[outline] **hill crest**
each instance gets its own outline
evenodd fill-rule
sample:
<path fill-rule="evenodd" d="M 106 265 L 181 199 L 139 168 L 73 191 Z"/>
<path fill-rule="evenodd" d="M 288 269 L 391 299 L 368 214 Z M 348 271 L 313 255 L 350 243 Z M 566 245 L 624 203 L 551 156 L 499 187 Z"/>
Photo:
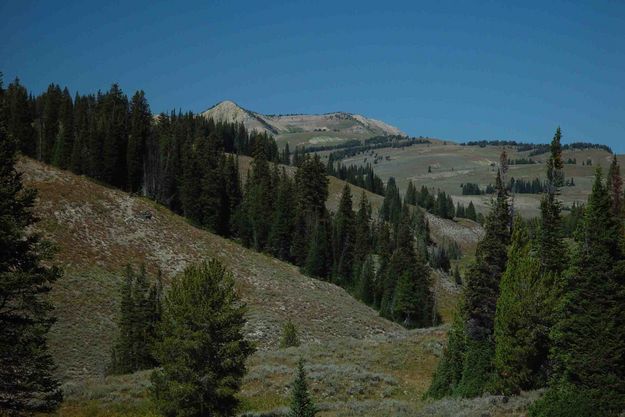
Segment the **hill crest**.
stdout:
<path fill-rule="evenodd" d="M 396 127 L 379 120 L 366 117 L 362 115 L 342 111 L 320 114 L 280 114 L 264 115 L 244 108 L 230 100 L 223 100 L 200 114 L 203 116 L 218 121 L 238 122 L 243 124 L 247 129 L 271 134 L 277 136 L 294 133 L 317 132 L 332 132 L 342 134 L 356 134 L 368 136 L 379 136 L 398 135 L 405 136 L 405 133 Z"/>

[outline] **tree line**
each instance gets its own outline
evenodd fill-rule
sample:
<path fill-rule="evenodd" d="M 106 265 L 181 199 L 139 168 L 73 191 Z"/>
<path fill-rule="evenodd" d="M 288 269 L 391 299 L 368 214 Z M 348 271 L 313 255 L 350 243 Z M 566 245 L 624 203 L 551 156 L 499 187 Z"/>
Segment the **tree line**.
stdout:
<path fill-rule="evenodd" d="M 534 143 L 520 142 L 512 140 L 481 140 L 477 141 L 468 141 L 464 143 L 461 143 L 461 146 L 478 146 L 483 148 L 487 146 L 508 147 L 514 147 L 518 152 L 531 151 L 527 157 L 530 157 L 550 152 L 550 144 L 544 143 Z M 584 142 L 574 142 L 569 144 L 561 144 L 561 150 L 568 150 L 600 149 L 612 154 L 612 149 L 607 145 Z"/>
<path fill-rule="evenodd" d="M 625 326 L 625 275 L 623 183 L 615 156 L 606 179 L 599 169 L 586 207 L 576 207 L 576 219 L 583 212 L 572 243 L 565 242 L 561 203 L 557 197 L 564 182 L 561 139 L 559 127 L 550 145 L 550 155 L 547 165 L 547 187 L 541 202 L 541 213 L 537 229 L 533 231 L 517 218 L 512 217 L 511 201 L 504 183 L 506 170 L 503 166 L 497 173 L 494 205 L 486 220 L 485 236 L 478 246 L 475 260 L 467 272 L 465 292 L 450 331 L 448 342 L 428 394 L 435 398 L 450 396 L 474 397 L 486 392 L 509 394 L 546 387 L 546 393 L 530 407 L 530 415 L 535 417 L 576 416 L 616 416 L 625 409 Z"/>

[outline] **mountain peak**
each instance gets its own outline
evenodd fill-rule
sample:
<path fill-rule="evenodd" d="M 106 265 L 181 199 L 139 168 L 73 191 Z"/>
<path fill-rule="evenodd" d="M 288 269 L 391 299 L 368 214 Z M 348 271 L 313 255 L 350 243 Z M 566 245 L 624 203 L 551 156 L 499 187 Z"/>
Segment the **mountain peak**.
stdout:
<path fill-rule="evenodd" d="M 280 139 L 280 136 L 292 133 L 311 132 L 334 132 L 338 134 L 348 134 L 366 137 L 396 135 L 405 135 L 400 129 L 378 120 L 368 118 L 364 116 L 343 111 L 320 114 L 297 114 L 275 115 L 264 115 L 246 109 L 231 100 L 223 100 L 201 114 L 216 121 L 222 121 L 242 123 L 249 131 L 254 130 L 271 134 Z"/>

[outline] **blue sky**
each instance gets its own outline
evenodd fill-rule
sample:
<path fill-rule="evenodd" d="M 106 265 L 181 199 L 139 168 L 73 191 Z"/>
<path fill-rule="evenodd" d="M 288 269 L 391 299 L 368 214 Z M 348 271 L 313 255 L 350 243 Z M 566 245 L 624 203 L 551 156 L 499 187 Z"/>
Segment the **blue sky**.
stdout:
<path fill-rule="evenodd" d="M 137 89 L 145 90 L 154 113 L 177 108 L 199 112 L 226 98 L 261 113 L 321 113 L 340 110 L 359 113 L 394 124 L 409 134 L 457 140 L 488 139 L 512 139 L 542 142 L 550 140 L 556 127 L 560 124 L 566 141 L 579 140 L 606 143 L 622 154 L 625 150 L 625 1 L 532 2 L 488 1 L 369 2 L 231 1 L 161 2 L 84 1 L 38 2 L 25 0 L 0 2 L 0 71 L 4 72 L 5 85 L 17 75 L 33 92 L 40 92 L 52 81 L 69 87 L 72 91 L 93 92 L 118 82 L 129 95 Z"/>

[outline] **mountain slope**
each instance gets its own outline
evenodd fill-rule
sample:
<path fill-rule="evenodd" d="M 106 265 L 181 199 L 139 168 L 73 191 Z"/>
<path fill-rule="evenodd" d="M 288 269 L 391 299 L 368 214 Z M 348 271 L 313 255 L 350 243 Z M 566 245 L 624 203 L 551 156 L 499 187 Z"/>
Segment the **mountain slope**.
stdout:
<path fill-rule="evenodd" d="M 36 228 L 57 246 L 56 262 L 64 266 L 65 274 L 55 285 L 51 295 L 58 319 L 51 331 L 49 343 L 64 384 L 65 400 L 58 416 L 112 416 L 153 414 L 146 397 L 149 384 L 149 371 L 120 376 L 104 376 L 115 334 L 122 271 L 125 264 L 145 262 L 152 273 L 161 268 L 166 286 L 175 274 L 191 262 L 207 257 L 219 258 L 235 275 L 236 286 L 249 308 L 246 333 L 260 348 L 248 361 L 248 370 L 240 396 L 243 402 L 241 412 L 282 412 L 288 404 L 290 385 L 298 358 L 305 357 L 311 391 L 321 411 L 320 416 L 414 416 L 423 405 L 422 395 L 428 387 L 445 339 L 445 327 L 409 331 L 378 316 L 376 312 L 355 300 L 339 287 L 304 276 L 294 267 L 192 226 L 183 219 L 151 201 L 103 186 L 82 177 L 22 157 L 18 165 L 26 184 L 39 190 L 35 213 L 42 219 Z M 298 326 L 303 345 L 297 348 L 276 349 L 281 327 L 288 317 Z M 332 179 L 331 190 L 343 185 Z M 336 196 L 331 195 L 329 206 L 335 205 Z M 437 285 L 437 291 L 447 291 L 444 285 Z M 489 410 L 496 406 L 485 400 Z"/>
<path fill-rule="evenodd" d="M 248 130 L 256 130 L 274 135 L 279 142 L 288 142 L 292 144 L 316 144 L 339 141 L 349 139 L 361 139 L 375 136 L 398 135 L 405 135 L 402 131 L 395 127 L 378 120 L 368 118 L 361 115 L 342 112 L 336 112 L 323 114 L 271 115 L 263 115 L 243 108 L 231 101 L 227 100 L 219 103 L 202 113 L 202 116 L 218 121 L 223 121 L 243 123 Z M 305 143 L 301 143 L 305 137 Z"/>
<path fill-rule="evenodd" d="M 117 190 L 104 187 L 86 178 L 52 168 L 28 159 L 22 159 L 18 167 L 24 174 L 25 183 L 39 191 L 36 213 L 42 219 L 37 228 L 58 247 L 57 261 L 65 268 L 67 274 L 57 283 L 54 293 L 59 321 L 53 328 L 51 346 L 65 379 L 103 374 L 108 359 L 115 327 L 118 287 L 124 266 L 129 263 L 136 265 L 144 262 L 153 273 L 158 267 L 163 271 L 166 284 L 189 263 L 208 257 L 218 258 L 234 273 L 237 286 L 249 308 L 247 335 L 262 348 L 276 347 L 283 323 L 290 317 L 299 328 L 304 342 L 319 343 L 337 337 L 364 338 L 372 335 L 404 331 L 400 326 L 379 317 L 376 311 L 355 300 L 340 287 L 304 276 L 293 266 L 270 257 L 244 248 L 236 243 L 191 226 L 185 219 L 146 199 L 132 196 Z M 80 345 L 67 350 L 68 338 L 79 338 Z"/>

